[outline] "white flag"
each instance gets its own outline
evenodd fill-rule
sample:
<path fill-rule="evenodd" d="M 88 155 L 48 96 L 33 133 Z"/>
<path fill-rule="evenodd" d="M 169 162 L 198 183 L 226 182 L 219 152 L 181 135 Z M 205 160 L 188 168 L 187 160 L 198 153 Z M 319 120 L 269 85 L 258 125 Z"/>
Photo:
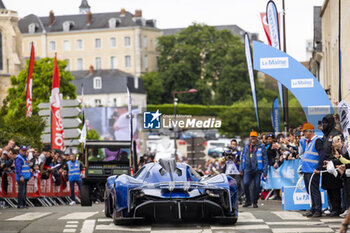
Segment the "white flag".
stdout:
<path fill-rule="evenodd" d="M 84 143 L 84 149 L 85 147 L 85 146 L 87 135 L 86 123 L 84 123 L 81 133 L 80 140 L 81 143 Z"/>

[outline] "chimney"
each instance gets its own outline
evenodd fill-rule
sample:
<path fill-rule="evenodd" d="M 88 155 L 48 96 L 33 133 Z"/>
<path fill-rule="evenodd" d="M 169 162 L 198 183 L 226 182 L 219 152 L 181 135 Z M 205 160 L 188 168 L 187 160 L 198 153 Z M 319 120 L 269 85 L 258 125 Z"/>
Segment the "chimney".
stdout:
<path fill-rule="evenodd" d="M 50 26 L 54 23 L 55 19 L 54 12 L 51 10 L 49 13 L 49 21 L 48 26 Z"/>
<path fill-rule="evenodd" d="M 135 15 L 133 16 L 137 18 L 142 17 L 142 10 L 135 10 Z"/>
<path fill-rule="evenodd" d="M 120 12 L 120 17 L 124 17 L 126 14 L 125 8 L 122 8 Z"/>
<path fill-rule="evenodd" d="M 94 73 L 94 69 L 93 65 L 90 65 L 89 68 L 89 74 L 93 74 Z"/>
<path fill-rule="evenodd" d="M 92 20 L 92 15 L 91 11 L 88 11 L 87 16 L 87 25 L 90 25 Z"/>

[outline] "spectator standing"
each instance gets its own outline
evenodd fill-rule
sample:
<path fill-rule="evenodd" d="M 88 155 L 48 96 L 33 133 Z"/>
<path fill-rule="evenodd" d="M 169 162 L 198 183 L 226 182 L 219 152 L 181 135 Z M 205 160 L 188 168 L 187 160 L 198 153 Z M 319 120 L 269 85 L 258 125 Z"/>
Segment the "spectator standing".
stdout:
<path fill-rule="evenodd" d="M 260 189 L 261 176 L 265 177 L 265 179 L 267 175 L 268 161 L 266 150 L 264 145 L 258 141 L 258 135 L 256 131 L 252 131 L 250 134 L 250 142 L 244 146 L 242 157 L 242 161 L 240 167 L 241 175 L 243 175 L 244 190 L 246 197 L 246 201 L 243 207 L 249 207 L 253 202 L 253 208 L 258 208 L 258 205 L 257 205 L 259 197 Z M 250 190 L 250 186 L 252 183 L 252 190 Z"/>
<path fill-rule="evenodd" d="M 328 216 L 335 217 L 342 213 L 341 202 L 341 191 L 342 183 L 340 178 L 333 175 L 327 172 L 324 172 L 322 178 L 322 188 L 327 190 L 327 194 L 331 205 L 331 212 Z M 332 146 L 333 138 L 338 135 L 342 135 L 339 131 L 335 129 L 336 124 L 334 118 L 333 114 L 329 114 L 322 118 L 323 134 L 324 132 L 323 141 L 323 147 L 325 154 L 324 161 L 335 161 L 336 159 L 332 152 Z"/>
<path fill-rule="evenodd" d="M 18 204 L 17 208 L 26 208 L 25 199 L 26 199 L 27 183 L 30 178 L 32 174 L 29 167 L 26 157 L 26 151 L 27 149 L 25 145 L 21 145 L 20 148 L 19 154 L 17 156 L 15 162 L 16 180 L 18 184 Z"/>
<path fill-rule="evenodd" d="M 323 162 L 324 153 L 322 140 L 314 134 L 314 126 L 309 123 L 304 123 L 302 129 L 301 129 L 304 133 L 307 142 L 306 146 L 302 160 L 301 170 L 304 176 L 304 181 L 307 192 L 311 197 L 311 209 L 306 212 L 303 216 L 310 217 L 322 217 L 322 209 L 321 194 L 319 190 L 320 178 L 320 172 L 322 168 Z"/>
<path fill-rule="evenodd" d="M 81 186 L 82 184 L 80 175 L 82 166 L 80 162 L 76 159 L 76 155 L 72 154 L 71 153 L 70 158 L 71 160 L 67 162 L 68 172 L 68 178 L 70 185 L 71 192 L 71 196 L 72 202 L 70 202 L 70 205 L 75 205 L 76 203 L 75 192 L 74 188 L 75 182 L 78 186 L 80 191 L 81 191 Z"/>

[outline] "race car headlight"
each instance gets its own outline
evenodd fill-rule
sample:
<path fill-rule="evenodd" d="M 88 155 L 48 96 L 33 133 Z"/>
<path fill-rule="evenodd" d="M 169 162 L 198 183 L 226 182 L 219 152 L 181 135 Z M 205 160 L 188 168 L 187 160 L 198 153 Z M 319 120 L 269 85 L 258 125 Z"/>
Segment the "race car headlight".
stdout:
<path fill-rule="evenodd" d="M 206 193 L 211 197 L 220 197 L 219 194 L 217 194 L 210 190 L 206 190 Z"/>

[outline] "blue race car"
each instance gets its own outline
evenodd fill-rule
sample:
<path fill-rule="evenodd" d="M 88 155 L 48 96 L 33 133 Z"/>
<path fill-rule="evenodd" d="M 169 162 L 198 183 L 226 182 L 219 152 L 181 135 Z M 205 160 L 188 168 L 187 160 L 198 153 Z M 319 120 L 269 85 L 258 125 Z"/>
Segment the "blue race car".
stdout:
<path fill-rule="evenodd" d="M 106 217 L 112 217 L 115 225 L 126 224 L 131 224 L 137 221 L 148 221 L 163 222 L 169 220 L 174 221 L 197 220 L 201 219 L 206 220 L 210 220 L 224 224 L 236 224 L 238 216 L 237 187 L 236 180 L 224 174 L 220 174 L 212 177 L 202 177 L 191 167 L 187 164 L 183 163 L 176 163 L 174 159 L 160 159 L 159 163 L 150 163 L 143 166 L 133 177 L 124 174 L 119 176 L 112 176 L 107 179 L 104 198 L 105 202 L 105 213 Z"/>

